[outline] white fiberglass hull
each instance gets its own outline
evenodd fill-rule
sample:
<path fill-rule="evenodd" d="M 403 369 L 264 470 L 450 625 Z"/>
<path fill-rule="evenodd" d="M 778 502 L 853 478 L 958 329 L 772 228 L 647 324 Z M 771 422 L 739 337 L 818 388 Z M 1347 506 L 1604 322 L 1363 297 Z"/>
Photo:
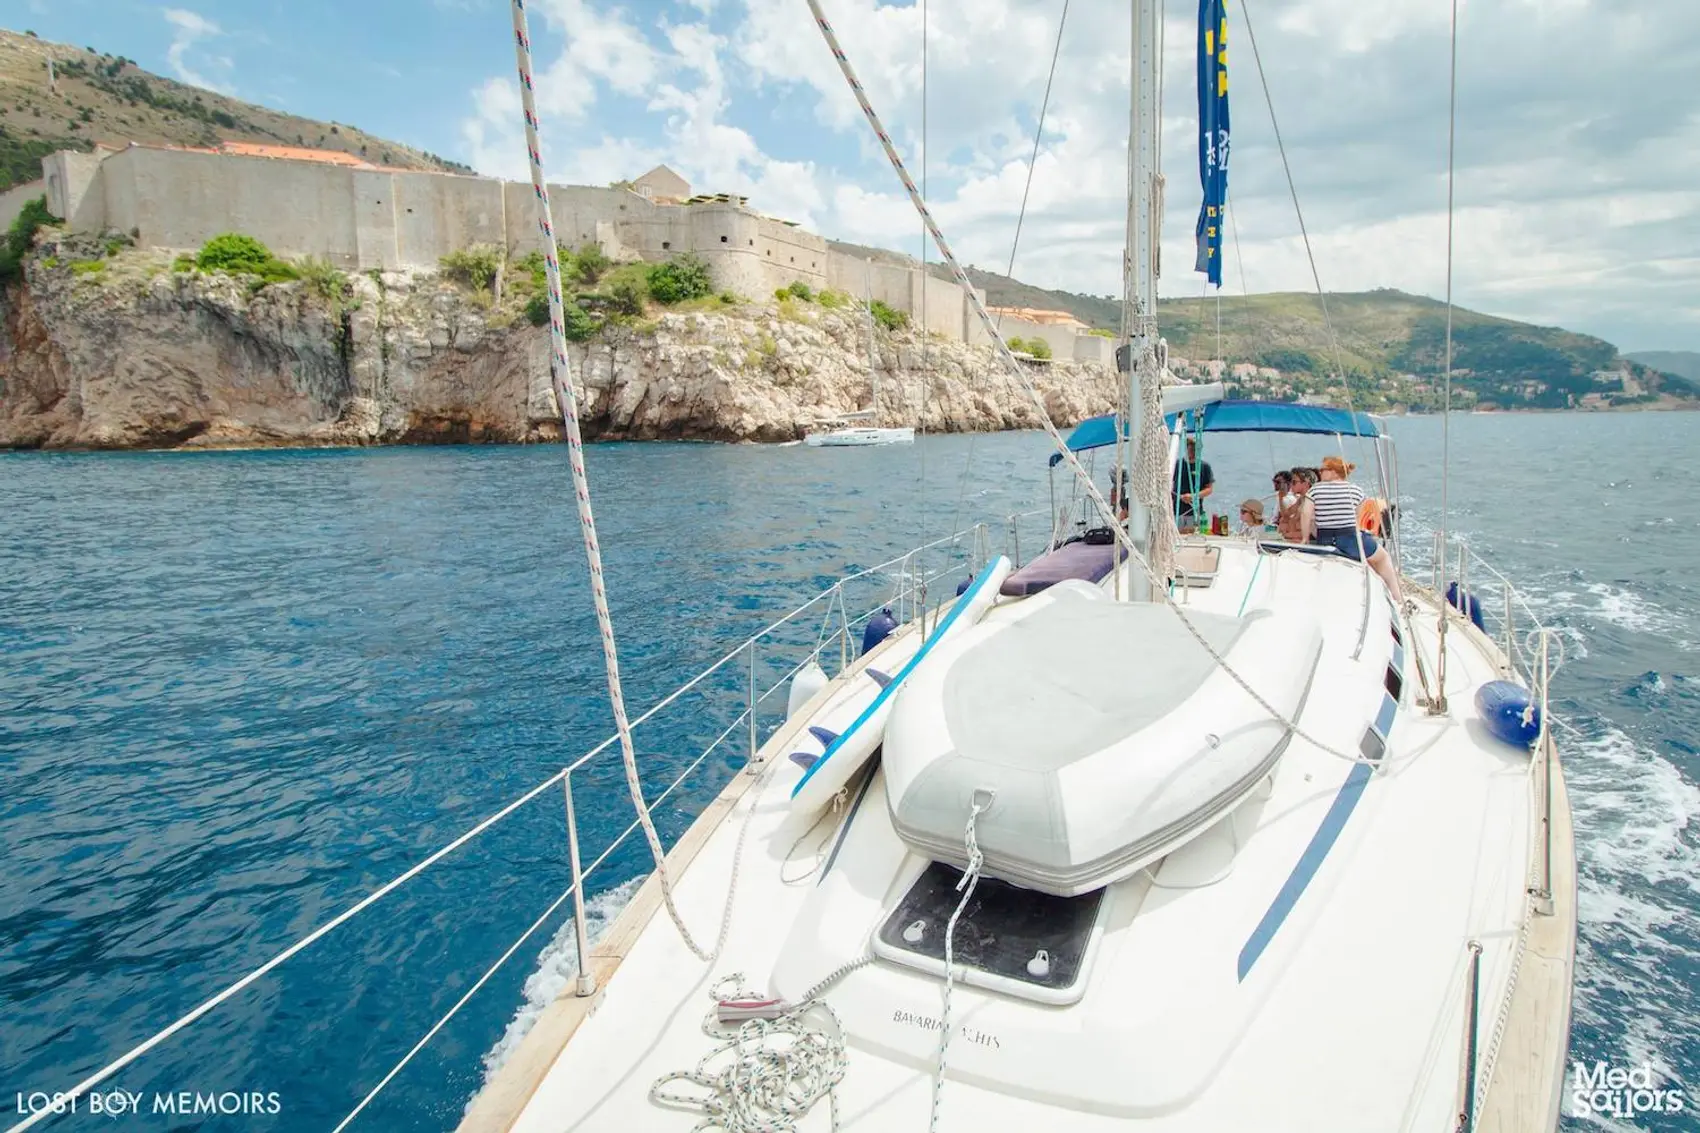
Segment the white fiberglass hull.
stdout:
<path fill-rule="evenodd" d="M 1437 645 L 1431 608 L 1401 643 L 1378 585 L 1365 623 L 1360 567 L 1307 555 L 1257 556 L 1249 545 L 1225 544 L 1215 582 L 1185 598 L 1197 610 L 1296 604 L 1319 611 L 1324 648 L 1296 735 L 1261 789 L 1208 830 L 1147 869 L 1111 885 L 1078 1002 L 1056 1007 L 958 982 L 952 997 L 952 1035 L 939 1124 L 941 1130 L 1343 1131 L 1452 1128 L 1460 1102 L 1472 943 L 1480 946 L 1479 1039 L 1484 1129 L 1551 1130 L 1568 1012 L 1574 892 L 1562 782 L 1557 780 L 1558 900 L 1553 918 L 1530 920 L 1527 890 L 1538 856 L 1537 787 L 1529 756 L 1488 738 L 1472 707 L 1474 687 L 1500 676 L 1492 643 L 1462 626 L 1448 636 L 1449 714 L 1429 717 L 1417 704 L 1417 654 L 1432 675 Z M 690 1129 L 697 1117 L 656 1107 L 649 1085 L 667 1072 L 694 1068 L 711 1047 L 701 1028 L 713 983 L 735 971 L 755 990 L 791 997 L 866 954 L 883 917 L 926 866 L 893 829 L 883 768 L 852 781 L 840 811 L 794 814 L 789 797 L 801 770 L 784 757 L 793 736 L 832 694 L 830 686 L 766 745 L 767 760 L 737 775 L 714 821 L 687 836 L 675 875 L 676 900 L 699 938 L 712 939 L 735 876 L 725 947 L 713 965 L 692 959 L 647 884 L 598 948 L 602 988 L 594 1002 L 564 995 L 469 1112 L 466 1129 Z M 883 959 L 857 968 L 824 993 L 846 1029 L 848 1060 L 837 1105 L 843 1130 L 926 1129 L 938 1052 L 942 979 Z M 1542 963 L 1556 965 L 1544 984 L 1551 1035 L 1523 1022 L 1510 993 L 1531 994 Z M 1316 745 L 1355 752 L 1378 716 L 1388 737 L 1382 765 L 1347 762 Z M 1389 717 L 1382 717 L 1389 665 L 1402 654 L 1405 681 Z M 828 1129 L 823 1101 L 799 1128 Z M 1550 939 L 1545 962 L 1529 951 L 1543 930 Z"/>
<path fill-rule="evenodd" d="M 813 447 L 844 447 L 912 443 L 914 439 L 914 429 L 909 427 L 893 428 L 845 428 L 822 433 L 811 433 L 806 435 L 803 444 Z"/>

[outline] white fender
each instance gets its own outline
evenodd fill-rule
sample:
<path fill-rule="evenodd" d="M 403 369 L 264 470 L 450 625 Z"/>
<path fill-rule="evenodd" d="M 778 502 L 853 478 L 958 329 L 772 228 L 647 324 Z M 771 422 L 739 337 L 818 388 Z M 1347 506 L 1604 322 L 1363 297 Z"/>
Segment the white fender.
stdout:
<path fill-rule="evenodd" d="M 786 717 L 790 719 L 812 698 L 829 683 L 828 677 L 817 661 L 811 660 L 798 671 L 791 680 L 788 697 Z"/>

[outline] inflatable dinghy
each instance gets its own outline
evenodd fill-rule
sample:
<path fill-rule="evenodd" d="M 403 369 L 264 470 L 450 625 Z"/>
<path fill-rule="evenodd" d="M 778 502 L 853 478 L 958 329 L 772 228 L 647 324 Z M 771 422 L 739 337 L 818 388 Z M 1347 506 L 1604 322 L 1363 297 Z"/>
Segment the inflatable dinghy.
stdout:
<path fill-rule="evenodd" d="M 880 746 L 894 696 L 903 684 L 941 643 L 973 626 L 996 599 L 1000 586 L 1012 567 L 1008 559 L 1001 556 L 982 570 L 965 592 L 959 596 L 918 649 L 909 644 L 910 653 L 894 671 L 879 671 L 874 678 L 851 683 L 858 695 L 841 703 L 836 699 L 823 709 L 821 721 L 811 723 L 809 731 L 824 749 L 807 767 L 792 793 L 792 808 L 807 811 L 826 805 Z M 906 655 L 895 652 L 889 661 L 884 654 L 879 659 L 884 666 Z M 901 643 L 894 643 L 893 650 L 902 649 Z"/>
<path fill-rule="evenodd" d="M 883 762 L 890 811 L 899 836 L 916 851 L 948 864 L 965 865 L 964 830 L 976 795 L 986 806 L 976 825 L 986 872 L 1014 884 L 1060 896 L 1075 896 L 1120 880 L 1190 840 L 1247 797 L 1270 772 L 1291 738 L 1289 727 L 1257 704 L 1217 663 L 1213 650 L 1287 719 L 1296 719 L 1306 700 L 1322 648 L 1319 627 L 1307 616 L 1258 611 L 1240 618 L 1194 611 L 1184 615 L 1211 647 L 1202 648 L 1174 609 L 1163 605 L 1119 602 L 1087 583 L 1071 579 L 1019 603 L 1006 618 L 974 627 L 942 644 L 904 687 L 885 732 Z"/>

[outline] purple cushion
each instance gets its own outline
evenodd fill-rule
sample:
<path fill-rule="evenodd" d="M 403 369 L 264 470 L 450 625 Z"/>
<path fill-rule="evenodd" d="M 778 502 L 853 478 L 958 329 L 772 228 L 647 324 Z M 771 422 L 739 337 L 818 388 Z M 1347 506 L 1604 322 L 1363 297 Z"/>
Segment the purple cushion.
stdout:
<path fill-rule="evenodd" d="M 1116 548 L 1114 544 L 1093 544 L 1074 542 L 1039 556 L 1006 577 L 999 592 L 1006 596 L 1024 596 L 1037 593 L 1063 580 L 1076 579 L 1097 583 L 1106 578 L 1114 565 Z"/>

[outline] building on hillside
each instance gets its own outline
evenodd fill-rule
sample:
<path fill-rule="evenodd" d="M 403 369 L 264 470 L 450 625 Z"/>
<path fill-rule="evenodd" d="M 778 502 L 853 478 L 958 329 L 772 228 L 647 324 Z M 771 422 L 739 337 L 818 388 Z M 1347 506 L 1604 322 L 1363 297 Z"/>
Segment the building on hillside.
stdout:
<path fill-rule="evenodd" d="M 232 142 L 215 151 L 132 144 L 122 150 L 58 151 L 42 159 L 43 180 L 0 195 L 0 222 L 8 222 L 26 198 L 45 194 L 49 211 L 75 232 L 130 232 L 139 247 L 192 252 L 220 233 L 237 232 L 256 237 L 283 258 L 321 257 L 346 271 L 436 268 L 445 255 L 476 245 L 493 245 L 515 259 L 540 247 L 533 186 L 471 175 L 378 167 L 343 152 Z M 552 217 L 558 243 L 573 250 L 595 243 L 613 260 L 659 262 L 690 251 L 705 260 L 717 288 L 754 299 L 798 282 L 883 302 L 932 333 L 972 344 L 987 344 L 985 332 L 960 286 L 899 257 L 870 260 L 830 249 L 827 240 L 797 225 L 761 214 L 734 193 L 693 198 L 688 182 L 663 165 L 620 187 L 550 185 Z M 1003 312 L 1003 335 L 1044 338 L 1056 357 L 1110 365 L 1115 344 L 1065 312 L 1019 309 Z"/>
<path fill-rule="evenodd" d="M 681 176 L 663 164 L 655 167 L 631 182 L 633 191 L 657 203 L 679 204 L 685 202 L 691 198 L 690 184 Z"/>
<path fill-rule="evenodd" d="M 995 307 L 988 307 L 988 313 L 995 318 L 1014 318 L 1039 325 L 1069 328 L 1077 328 L 1081 331 L 1089 330 L 1088 325 L 1070 313 L 1061 311 L 1020 307 Z"/>
<path fill-rule="evenodd" d="M 1022 307 L 987 307 L 988 312 L 996 322 L 1003 338 L 1043 339 L 1050 347 L 1055 358 L 1106 364 L 1114 361 L 1114 339 L 1093 333 L 1089 326 L 1068 312 Z"/>

